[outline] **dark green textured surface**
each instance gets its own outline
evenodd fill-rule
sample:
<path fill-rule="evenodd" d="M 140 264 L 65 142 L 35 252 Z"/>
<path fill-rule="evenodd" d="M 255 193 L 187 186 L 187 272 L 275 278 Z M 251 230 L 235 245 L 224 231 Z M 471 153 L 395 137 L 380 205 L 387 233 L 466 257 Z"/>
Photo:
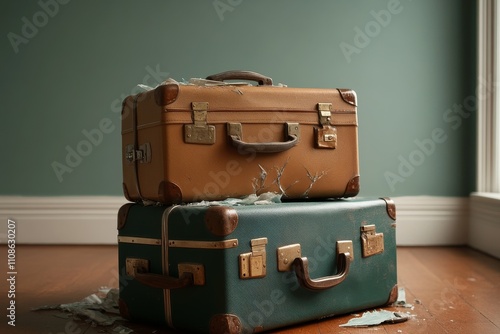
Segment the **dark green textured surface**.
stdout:
<path fill-rule="evenodd" d="M 160 246 L 147 245 L 127 244 L 120 243 L 119 250 L 120 292 L 120 299 L 122 300 L 133 320 L 149 322 L 161 322 L 165 318 L 163 294 L 157 289 L 145 286 L 128 276 L 125 271 L 125 262 L 127 258 L 137 258 L 149 260 L 151 272 L 159 274 L 163 273 L 162 262 L 162 250 Z M 125 226 L 118 232 L 119 236 L 130 236 L 161 239 L 162 219 L 165 207 L 152 206 L 146 207 L 138 205 L 134 205 L 129 210 Z"/>
<path fill-rule="evenodd" d="M 385 201 L 378 199 L 357 199 L 338 201 L 283 203 L 266 206 L 235 206 L 238 214 L 238 225 L 234 232 L 222 239 L 239 239 L 238 247 L 223 250 L 219 249 L 208 250 L 172 248 L 168 251 L 170 276 L 177 277 L 177 263 L 182 262 L 199 263 L 204 264 L 206 273 L 206 285 L 202 287 L 192 287 L 170 291 L 173 322 L 176 329 L 206 332 L 212 315 L 227 313 L 237 315 L 243 325 L 244 333 L 252 333 L 255 328 L 269 329 L 326 316 L 360 310 L 385 304 L 397 280 L 395 231 L 394 221 L 387 215 Z M 341 284 L 324 291 L 311 291 L 299 286 L 294 272 L 278 272 L 276 251 L 278 247 L 300 242 L 303 256 L 309 258 L 311 278 L 317 278 L 336 274 L 336 244 L 337 240 L 353 240 L 354 259 L 347 277 Z M 168 219 L 170 239 L 185 240 L 222 240 L 212 234 L 205 228 L 204 215 L 208 207 L 195 207 L 179 206 L 171 212 Z M 149 321 L 164 321 L 161 290 L 141 287 L 132 282 L 122 292 L 122 298 L 139 298 L 127 303 L 133 316 Z M 268 237 L 267 251 L 267 275 L 262 278 L 243 280 L 239 278 L 238 259 L 239 254 L 251 252 L 250 239 Z M 366 224 L 376 224 L 376 231 L 384 234 L 384 253 L 362 258 L 360 226 Z M 146 257 L 149 251 L 158 262 L 158 246 L 155 250 L 135 250 L 138 245 L 120 244 L 120 262 L 131 253 Z M 135 206 L 136 211 L 161 223 L 158 214 L 161 208 Z M 144 224 L 144 219 L 140 222 L 130 218 L 129 224 Z M 152 307 L 162 307 L 161 311 L 151 311 Z M 128 233 L 127 226 L 119 234 Z M 139 302 L 147 307 L 132 305 Z"/>

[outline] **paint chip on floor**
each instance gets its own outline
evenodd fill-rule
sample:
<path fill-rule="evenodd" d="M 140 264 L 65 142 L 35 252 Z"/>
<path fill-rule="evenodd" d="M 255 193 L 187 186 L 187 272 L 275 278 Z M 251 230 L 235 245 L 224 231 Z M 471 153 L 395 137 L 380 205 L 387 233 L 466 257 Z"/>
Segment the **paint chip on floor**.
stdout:
<path fill-rule="evenodd" d="M 118 299 L 119 293 L 118 289 L 102 288 L 96 293 L 94 293 L 86 297 L 80 301 L 64 304 L 46 305 L 31 309 L 32 311 L 55 310 L 59 310 L 65 312 L 55 315 L 58 317 L 70 318 L 76 316 L 86 318 L 94 324 L 98 326 L 110 326 L 114 325 L 116 321 L 122 321 L 126 320 L 120 316 L 118 306 Z M 128 334 L 134 331 L 122 325 L 118 325 L 112 331 L 119 334 Z"/>
<path fill-rule="evenodd" d="M 366 311 L 361 317 L 355 318 L 350 319 L 347 323 L 339 325 L 341 327 L 365 327 L 379 325 L 385 323 L 398 323 L 403 322 L 408 320 L 410 316 L 406 314 L 384 310 Z"/>
<path fill-rule="evenodd" d="M 397 301 L 392 305 L 394 306 L 407 308 L 414 309 L 414 305 L 406 302 L 406 293 L 404 288 L 399 288 L 398 291 L 398 296 Z"/>

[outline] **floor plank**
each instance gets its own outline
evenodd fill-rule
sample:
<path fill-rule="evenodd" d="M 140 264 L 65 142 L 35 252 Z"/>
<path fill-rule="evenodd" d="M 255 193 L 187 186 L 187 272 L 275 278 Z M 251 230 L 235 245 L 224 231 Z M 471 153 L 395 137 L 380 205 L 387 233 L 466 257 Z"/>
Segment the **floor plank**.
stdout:
<path fill-rule="evenodd" d="M 413 308 L 389 307 L 383 308 L 407 314 L 412 318 L 404 323 L 383 325 L 365 328 L 344 328 L 338 327 L 356 315 L 350 314 L 276 330 L 269 333 L 291 334 L 312 333 L 317 334 L 340 333 L 348 334 L 381 333 L 500 333 L 500 260 L 465 247 L 399 247 L 398 252 L 398 285 L 405 288 L 407 303 L 413 304 Z M 119 280 L 117 265 L 117 248 L 113 246 L 32 246 L 18 245 L 16 249 L 16 266 L 17 272 L 15 289 L 16 327 L 8 326 L 5 315 L 0 325 L 0 333 L 46 333 L 59 334 L 63 333 L 82 334 L 113 333 L 113 327 L 94 327 L 83 319 L 75 319 L 69 314 L 58 311 L 31 311 L 31 308 L 49 304 L 57 304 L 78 301 L 95 292 L 102 286 L 117 287 Z M 160 326 L 128 323 L 122 322 L 124 326 L 134 329 L 136 333 L 148 333 L 163 334 L 176 332 Z M 1 306 L 4 311 L 8 306 L 9 298 L 5 298 L 9 289 L 6 279 L 0 282 Z M 7 247 L 3 244 L 0 248 L 0 259 L 7 259 Z"/>

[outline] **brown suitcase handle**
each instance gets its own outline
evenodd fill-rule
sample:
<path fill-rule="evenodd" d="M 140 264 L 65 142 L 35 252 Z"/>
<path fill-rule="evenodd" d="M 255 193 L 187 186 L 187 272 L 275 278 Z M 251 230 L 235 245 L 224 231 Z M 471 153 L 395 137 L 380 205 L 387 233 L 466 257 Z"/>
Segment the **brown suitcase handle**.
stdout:
<path fill-rule="evenodd" d="M 283 142 L 274 142 L 260 143 L 246 142 L 242 140 L 242 135 L 243 131 L 241 123 L 227 123 L 228 138 L 232 145 L 237 148 L 239 153 L 243 152 L 252 153 L 277 153 L 285 151 L 295 146 L 299 143 L 299 123 L 285 123 L 285 132 L 288 140 Z"/>
<path fill-rule="evenodd" d="M 289 149 L 298 144 L 298 136 L 294 135 L 288 135 L 289 140 L 284 142 L 279 142 L 257 143 L 251 143 L 245 142 L 241 140 L 235 135 L 231 135 L 229 138 L 233 146 L 237 148 L 240 153 L 242 151 L 250 153 L 277 153 L 285 151 Z"/>
<path fill-rule="evenodd" d="M 328 289 L 337 285 L 341 283 L 346 278 L 350 268 L 350 255 L 349 251 L 344 253 L 339 253 L 337 257 L 337 274 L 332 276 L 328 276 L 320 278 L 315 279 L 311 279 L 309 274 L 308 261 L 307 257 L 298 257 L 294 259 L 293 266 L 300 285 L 308 289 L 313 290 L 323 290 Z"/>
<path fill-rule="evenodd" d="M 265 76 L 256 72 L 249 71 L 235 70 L 223 72 L 216 74 L 210 75 L 205 78 L 208 80 L 222 81 L 227 80 L 243 80 L 256 81 L 260 85 L 273 85 L 272 78 Z"/>
<path fill-rule="evenodd" d="M 141 283 L 150 287 L 156 288 L 167 289 L 175 289 L 182 288 L 194 285 L 194 279 L 193 274 L 189 272 L 185 272 L 178 278 L 176 278 L 158 274 L 147 273 L 143 273 L 135 272 L 135 279 Z"/>

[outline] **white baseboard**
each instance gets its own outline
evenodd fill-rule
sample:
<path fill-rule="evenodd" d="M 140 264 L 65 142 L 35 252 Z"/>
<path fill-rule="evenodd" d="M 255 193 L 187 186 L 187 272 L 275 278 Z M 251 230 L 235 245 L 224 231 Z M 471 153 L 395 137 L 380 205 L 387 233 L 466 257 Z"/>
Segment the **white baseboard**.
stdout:
<path fill-rule="evenodd" d="M 21 244 L 109 244 L 114 245 L 117 241 L 116 220 L 118 209 L 127 202 L 125 198 L 118 196 L 41 197 L 0 196 L 0 243 L 4 244 L 7 240 L 7 220 L 11 219 L 16 222 L 16 243 Z M 394 197 L 397 213 L 397 243 L 404 246 L 449 245 L 467 245 L 469 198 L 421 196 L 410 197 Z"/>
<path fill-rule="evenodd" d="M 393 197 L 396 204 L 397 218 L 397 244 L 403 246 L 435 246 L 458 245 L 466 245 L 468 240 L 468 231 L 469 197 L 413 196 L 405 197 Z"/>
<path fill-rule="evenodd" d="M 500 259 L 500 244 L 499 240 L 500 232 L 500 194 L 477 193 L 473 193 L 470 198 L 471 204 L 469 231 L 469 245 L 474 248 L 494 256 Z"/>
<path fill-rule="evenodd" d="M 116 224 L 118 208 L 127 202 L 125 198 L 118 196 L 96 196 L 34 197 L 12 196 L 0 196 L 0 243 L 6 243 L 7 237 L 7 224 L 8 218 L 16 222 L 16 244 L 116 244 L 117 236 Z"/>

